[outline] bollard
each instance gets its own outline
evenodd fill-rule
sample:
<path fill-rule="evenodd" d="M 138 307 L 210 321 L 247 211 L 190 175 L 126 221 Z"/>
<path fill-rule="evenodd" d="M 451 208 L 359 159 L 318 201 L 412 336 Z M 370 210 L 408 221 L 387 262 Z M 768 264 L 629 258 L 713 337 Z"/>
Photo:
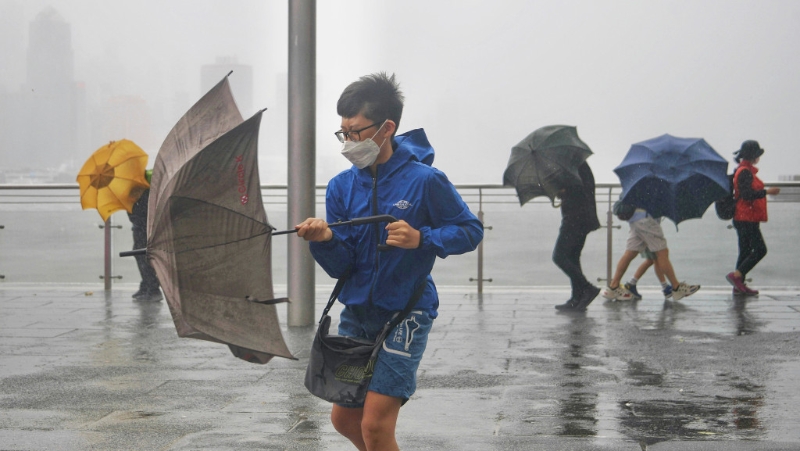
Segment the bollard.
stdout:
<path fill-rule="evenodd" d="M 111 222 L 111 216 L 98 228 L 104 229 L 104 274 L 99 277 L 104 280 L 104 291 L 111 291 L 111 283 L 113 278 L 121 279 L 123 276 L 112 276 L 112 261 L 111 257 L 113 252 L 113 247 L 111 231 L 112 228 L 117 228 L 121 229 L 122 225 L 113 226 Z"/>

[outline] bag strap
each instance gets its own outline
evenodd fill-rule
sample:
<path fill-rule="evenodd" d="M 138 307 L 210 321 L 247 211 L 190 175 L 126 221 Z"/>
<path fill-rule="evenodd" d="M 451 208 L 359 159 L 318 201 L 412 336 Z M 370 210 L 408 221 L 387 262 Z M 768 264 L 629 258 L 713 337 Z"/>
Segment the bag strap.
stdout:
<path fill-rule="evenodd" d="M 338 297 L 348 277 L 349 276 L 345 276 L 338 279 L 336 284 L 329 298 L 329 300 L 320 318 L 319 323 L 327 316 L 334 303 Z"/>
<path fill-rule="evenodd" d="M 394 317 L 388 324 L 390 324 L 389 330 L 395 327 L 410 313 L 421 297 L 427 285 L 427 277 L 423 276 L 417 285 L 411 297 L 402 312 Z M 319 323 L 327 316 L 334 303 L 338 297 L 348 277 L 349 276 L 345 276 L 338 279 L 336 284 L 329 298 L 329 300 L 320 318 Z"/>

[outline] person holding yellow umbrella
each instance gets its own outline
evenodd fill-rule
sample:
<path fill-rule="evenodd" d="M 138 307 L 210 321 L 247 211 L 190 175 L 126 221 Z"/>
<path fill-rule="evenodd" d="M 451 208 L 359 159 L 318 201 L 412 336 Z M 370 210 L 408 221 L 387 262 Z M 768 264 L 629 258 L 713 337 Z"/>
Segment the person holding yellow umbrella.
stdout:
<path fill-rule="evenodd" d="M 110 215 L 119 210 L 126 210 L 133 226 L 134 249 L 146 247 L 147 204 L 149 199 L 150 177 L 146 170 L 148 155 L 137 145 L 131 141 L 123 139 L 118 141 L 112 141 L 96 150 L 84 164 L 76 179 L 79 184 L 82 209 L 95 208 L 104 221 L 108 221 Z M 134 295 L 134 299 L 154 302 L 162 299 L 155 273 L 147 261 L 145 255 L 135 257 L 142 279 L 139 290 Z"/>
<path fill-rule="evenodd" d="M 156 302 L 162 300 L 163 297 L 159 289 L 160 285 L 155 271 L 147 260 L 146 255 L 135 255 L 135 257 L 141 278 L 139 290 L 133 294 L 133 299 L 144 302 Z M 142 191 L 138 199 L 133 205 L 132 210 L 127 214 L 132 225 L 133 239 L 133 249 L 142 249 L 147 247 L 147 216 L 150 190 L 149 187 Z M 151 180 L 152 170 L 145 170 L 145 177 L 149 185 Z"/>

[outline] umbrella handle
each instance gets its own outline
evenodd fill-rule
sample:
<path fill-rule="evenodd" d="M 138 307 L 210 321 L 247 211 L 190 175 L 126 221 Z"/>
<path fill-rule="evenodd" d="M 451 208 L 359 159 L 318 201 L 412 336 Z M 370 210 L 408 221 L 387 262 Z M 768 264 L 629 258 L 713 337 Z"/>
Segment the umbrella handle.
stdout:
<path fill-rule="evenodd" d="M 133 250 L 120 252 L 119 255 L 121 257 L 144 255 L 146 254 L 146 248 L 141 248 L 143 249 L 135 249 Z"/>
<path fill-rule="evenodd" d="M 375 216 L 361 217 L 346 221 L 340 221 L 328 224 L 328 227 L 334 227 L 346 225 L 354 225 L 352 226 L 382 222 L 396 222 L 397 220 L 393 215 L 377 215 Z M 296 228 L 287 230 L 272 232 L 272 236 L 289 234 L 298 232 Z"/>
<path fill-rule="evenodd" d="M 329 227 L 334 227 L 346 225 L 359 225 L 382 222 L 396 222 L 397 220 L 393 215 L 377 215 L 376 216 L 372 216 L 357 218 L 347 221 L 341 221 L 329 224 Z M 120 252 L 118 256 L 122 257 L 145 255 L 146 253 L 146 248 Z M 297 229 L 295 229 L 273 232 L 272 235 L 280 235 L 296 233 Z M 383 244 L 378 246 L 380 250 L 384 250 L 390 246 Z"/>

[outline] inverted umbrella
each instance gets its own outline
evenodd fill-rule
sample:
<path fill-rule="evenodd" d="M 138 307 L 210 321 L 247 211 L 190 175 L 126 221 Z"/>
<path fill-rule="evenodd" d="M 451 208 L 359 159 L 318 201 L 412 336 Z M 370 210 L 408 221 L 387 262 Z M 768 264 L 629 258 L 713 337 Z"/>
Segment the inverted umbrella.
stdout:
<path fill-rule="evenodd" d="M 727 161 L 722 157 L 702 138 L 681 138 L 665 134 L 661 136 L 633 144 L 620 165 L 614 169 L 620 180 L 623 190 L 620 199 L 624 202 L 646 210 L 654 217 L 669 217 L 676 225 L 685 219 L 700 218 L 711 204 L 725 195 L 729 190 L 730 182 L 727 176 Z"/>
<path fill-rule="evenodd" d="M 569 186 L 581 184 L 581 178 L 578 173 L 578 168 L 593 152 L 578 136 L 576 126 L 552 125 L 537 129 L 514 146 L 506 169 L 503 176 L 503 185 L 515 187 L 521 205 L 538 196 L 547 196 L 555 206 L 555 198 L 560 190 Z"/>
<path fill-rule="evenodd" d="M 286 346 L 280 330 L 275 304 L 288 299 L 274 299 L 271 271 L 270 235 L 273 228 L 268 222 L 261 196 L 257 154 L 258 134 L 262 112 L 243 122 L 232 96 L 227 77 L 213 88 L 178 121 L 160 149 L 154 166 L 148 216 L 147 255 L 157 274 L 169 306 L 178 335 L 228 344 L 235 356 L 257 363 L 265 363 L 275 356 L 294 358 Z"/>
<path fill-rule="evenodd" d="M 96 208 L 105 222 L 113 212 L 120 210 L 125 210 L 130 213 L 134 204 L 149 184 L 145 178 L 145 171 L 149 156 L 138 146 L 130 140 L 123 139 L 119 141 L 112 141 L 96 150 L 83 165 L 76 179 L 79 184 L 80 200 L 83 209 Z"/>

